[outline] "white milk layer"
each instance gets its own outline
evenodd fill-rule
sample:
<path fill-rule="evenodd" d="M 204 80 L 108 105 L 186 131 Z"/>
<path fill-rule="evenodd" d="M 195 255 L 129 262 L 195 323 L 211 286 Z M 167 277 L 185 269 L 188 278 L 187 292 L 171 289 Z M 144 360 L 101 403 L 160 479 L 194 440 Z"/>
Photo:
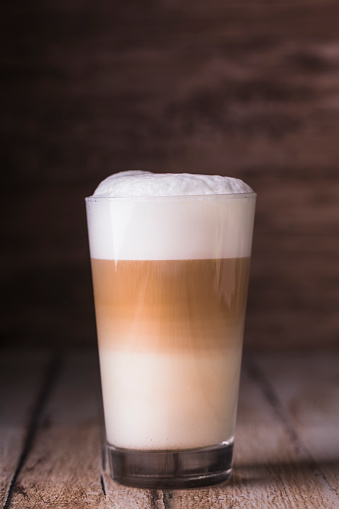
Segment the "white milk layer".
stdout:
<path fill-rule="evenodd" d="M 240 338 L 238 345 L 219 351 L 213 350 L 203 355 L 199 355 L 193 351 L 178 353 L 151 353 L 130 352 L 100 348 L 100 360 L 107 441 L 116 447 L 146 450 L 186 449 L 210 446 L 233 441 L 236 414 L 242 343 Z"/>
<path fill-rule="evenodd" d="M 87 209 L 90 252 L 92 258 L 116 260 L 156 260 L 233 258 L 250 256 L 255 200 L 253 191 L 240 180 L 217 176 L 189 175 L 158 175 L 140 172 L 124 172 L 108 178 L 100 184 L 93 196 L 87 199 Z M 153 196 L 146 195 L 153 192 Z"/>

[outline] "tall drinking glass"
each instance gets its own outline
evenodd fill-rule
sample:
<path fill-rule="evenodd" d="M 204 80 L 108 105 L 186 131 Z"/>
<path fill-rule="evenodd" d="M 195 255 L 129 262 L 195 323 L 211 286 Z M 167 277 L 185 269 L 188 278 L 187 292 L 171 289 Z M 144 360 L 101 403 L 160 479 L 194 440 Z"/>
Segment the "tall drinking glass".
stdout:
<path fill-rule="evenodd" d="M 231 474 L 237 403 L 256 195 L 252 193 L 192 196 L 110 198 L 93 196 L 86 200 L 100 364 L 107 443 L 112 479 L 127 485 L 148 488 L 183 488 L 215 484 L 226 480 Z"/>

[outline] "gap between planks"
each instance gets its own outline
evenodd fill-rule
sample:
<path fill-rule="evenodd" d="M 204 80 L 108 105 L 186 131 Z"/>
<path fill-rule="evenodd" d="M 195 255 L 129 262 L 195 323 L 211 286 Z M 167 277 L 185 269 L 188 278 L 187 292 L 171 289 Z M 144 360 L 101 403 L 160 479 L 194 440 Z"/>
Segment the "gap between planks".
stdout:
<path fill-rule="evenodd" d="M 9 509 L 17 480 L 33 445 L 35 437 L 38 431 L 40 419 L 44 409 L 47 404 L 60 372 L 61 364 L 61 355 L 59 354 L 52 353 L 47 363 L 40 387 L 32 412 L 31 418 L 29 422 L 21 453 L 15 470 L 9 485 L 6 497 L 4 501 L 3 509 Z"/>
<path fill-rule="evenodd" d="M 298 454 L 302 453 L 302 455 L 308 459 L 309 465 L 315 476 L 320 476 L 325 482 L 330 490 L 337 496 L 337 492 L 333 489 L 321 467 L 314 459 L 309 449 L 301 438 L 293 423 L 292 419 L 287 409 L 283 404 L 275 390 L 272 384 L 257 364 L 253 356 L 246 358 L 245 368 L 253 379 L 261 389 L 268 403 L 272 408 L 278 417 L 286 432 L 289 437 L 292 444 Z"/>

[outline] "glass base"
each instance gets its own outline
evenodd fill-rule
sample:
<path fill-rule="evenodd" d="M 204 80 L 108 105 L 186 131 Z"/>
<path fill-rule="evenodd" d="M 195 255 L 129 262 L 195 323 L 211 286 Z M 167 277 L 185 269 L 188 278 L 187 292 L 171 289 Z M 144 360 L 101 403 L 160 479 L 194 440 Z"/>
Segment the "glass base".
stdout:
<path fill-rule="evenodd" d="M 108 454 L 112 479 L 122 484 L 134 487 L 156 489 L 176 489 L 200 487 L 217 484 L 227 480 L 230 476 L 232 471 L 233 443 L 224 445 L 203 448 L 184 450 L 152 451 L 144 451 L 116 448 L 108 444 Z"/>

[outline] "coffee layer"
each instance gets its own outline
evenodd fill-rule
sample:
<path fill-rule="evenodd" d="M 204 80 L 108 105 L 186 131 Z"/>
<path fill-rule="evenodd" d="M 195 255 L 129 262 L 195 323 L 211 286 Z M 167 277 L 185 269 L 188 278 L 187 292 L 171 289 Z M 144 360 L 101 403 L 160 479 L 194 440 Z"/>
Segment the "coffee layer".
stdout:
<path fill-rule="evenodd" d="M 133 349 L 133 351 L 167 351 L 171 350 L 223 348 L 233 343 L 241 335 L 245 313 L 250 259 L 246 258 L 215 260 L 131 261 L 92 260 L 92 266 L 99 347 L 119 349 Z"/>

